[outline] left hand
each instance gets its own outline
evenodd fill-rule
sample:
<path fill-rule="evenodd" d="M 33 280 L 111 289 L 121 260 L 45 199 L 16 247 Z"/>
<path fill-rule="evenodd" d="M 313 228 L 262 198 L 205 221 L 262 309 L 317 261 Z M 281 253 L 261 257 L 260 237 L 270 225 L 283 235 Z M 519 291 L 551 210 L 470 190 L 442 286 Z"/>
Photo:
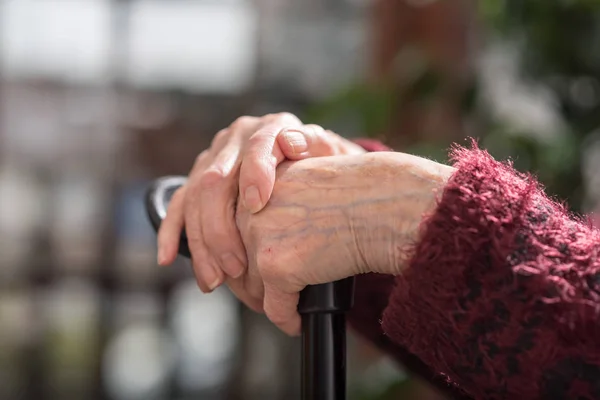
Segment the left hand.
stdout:
<path fill-rule="evenodd" d="M 244 293 L 245 303 L 249 299 L 256 304 L 262 304 L 267 317 L 281 329 L 291 335 L 299 334 L 301 322 L 297 310 L 300 291 L 307 285 L 331 282 L 361 273 L 371 272 L 399 274 L 408 255 L 403 249 L 416 240 L 417 230 L 423 214 L 435 206 L 435 189 L 442 186 L 451 173 L 452 168 L 424 159 L 400 153 L 383 152 L 369 154 L 313 158 L 295 162 L 286 162 L 279 167 L 271 200 L 261 212 L 254 214 L 238 205 L 236 219 L 247 252 L 249 267 L 236 289 L 236 294 Z"/>
<path fill-rule="evenodd" d="M 365 153 L 362 148 L 336 134 L 316 125 L 303 125 L 297 117 L 287 112 L 259 117 L 243 116 L 216 135 L 210 147 L 199 155 L 190 173 L 187 183 L 173 195 L 166 217 L 162 223 L 158 235 L 158 264 L 169 265 L 176 259 L 181 231 L 185 227 L 191 252 L 193 269 L 200 289 L 205 292 L 210 292 L 226 281 L 235 293 L 237 285 L 236 279 L 244 275 L 247 265 L 245 251 L 235 223 L 235 206 L 238 193 L 242 194 L 240 203 L 253 212 L 259 212 L 269 200 L 275 179 L 276 166 L 286 159 L 298 160 L 311 157 Z M 245 302 L 254 309 L 260 309 L 260 305 Z"/>

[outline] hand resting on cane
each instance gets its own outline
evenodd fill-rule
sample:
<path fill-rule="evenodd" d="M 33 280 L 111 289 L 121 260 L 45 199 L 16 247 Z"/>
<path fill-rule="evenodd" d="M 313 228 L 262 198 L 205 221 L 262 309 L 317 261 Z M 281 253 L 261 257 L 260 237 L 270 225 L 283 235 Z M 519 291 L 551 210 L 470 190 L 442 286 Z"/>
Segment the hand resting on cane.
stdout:
<path fill-rule="evenodd" d="M 220 235 L 221 248 L 237 244 L 251 265 L 235 278 L 227 278 L 227 283 L 240 299 L 256 310 L 264 308 L 270 318 L 288 333 L 297 333 L 298 323 L 293 306 L 303 285 L 373 271 L 357 277 L 356 305 L 348 317 L 353 328 L 408 368 L 455 398 L 468 399 L 600 399 L 600 258 L 600 232 L 548 197 L 533 177 L 516 172 L 510 164 L 498 162 L 479 148 L 453 150 L 453 168 L 415 157 L 388 152 L 363 155 L 343 139 L 333 136 L 341 151 L 323 152 L 318 155 L 355 154 L 304 160 L 277 167 L 286 157 L 283 130 L 270 129 L 269 140 L 254 148 L 245 136 L 226 143 L 236 158 L 219 178 L 226 190 L 202 196 L 182 193 L 168 214 L 159 239 L 159 261 L 167 265 L 175 256 L 180 230 L 185 225 L 213 229 L 217 220 L 223 217 L 235 236 Z M 194 256 L 194 266 L 201 289 L 210 290 L 203 267 L 216 265 L 200 245 Z M 244 195 L 249 175 L 261 179 L 260 207 L 254 208 Z M 216 198 L 228 200 L 227 213 L 213 210 Z M 243 171 L 246 156 L 262 167 Z M 207 178 L 197 184 L 198 193 L 212 181 Z M 206 155 L 197 171 L 207 171 Z M 235 215 L 237 193 L 242 195 Z M 370 143 L 367 149 L 383 149 Z M 195 239 L 203 238 L 199 230 Z"/>
<path fill-rule="evenodd" d="M 347 277 L 370 272 L 395 275 L 400 273 L 408 255 L 402 251 L 415 242 L 422 214 L 435 207 L 434 194 L 451 174 L 452 168 L 424 159 L 399 153 L 384 152 L 359 155 L 314 158 L 293 162 L 286 162 L 277 168 L 277 177 L 271 198 L 263 210 L 254 214 L 238 203 L 237 222 L 249 261 L 248 273 L 241 278 L 248 293 L 264 305 L 264 311 L 271 321 L 289 334 L 297 334 L 300 330 L 300 318 L 296 310 L 300 292 L 305 286 L 335 281 Z"/>
<path fill-rule="evenodd" d="M 364 154 L 365 149 L 317 125 L 305 125 L 294 115 L 287 113 L 265 115 L 261 117 L 240 117 L 228 127 L 217 133 L 210 147 L 199 155 L 189 175 L 187 184 L 176 192 L 171 201 L 167 215 L 161 226 L 158 236 L 158 263 L 162 265 L 172 264 L 177 254 L 180 232 L 185 227 L 191 252 L 194 270 L 200 290 L 210 292 L 226 281 L 231 290 L 252 309 L 260 312 L 264 304 L 246 290 L 243 277 L 247 266 L 246 252 L 235 223 L 235 204 L 240 192 L 240 203 L 253 212 L 259 211 L 269 199 L 275 180 L 275 167 L 285 160 L 298 160 L 311 157 L 335 155 Z"/>

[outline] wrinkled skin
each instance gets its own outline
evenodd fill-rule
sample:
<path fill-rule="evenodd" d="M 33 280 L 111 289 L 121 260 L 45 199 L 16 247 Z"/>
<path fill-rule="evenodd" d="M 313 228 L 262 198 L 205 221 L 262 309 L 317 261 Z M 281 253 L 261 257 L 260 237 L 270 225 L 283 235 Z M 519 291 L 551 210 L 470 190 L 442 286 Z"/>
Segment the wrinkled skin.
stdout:
<path fill-rule="evenodd" d="M 410 253 L 410 247 L 417 238 L 421 216 L 435 207 L 435 191 L 443 186 L 453 169 L 426 160 L 399 153 L 374 153 L 366 155 L 325 157 L 283 164 L 278 168 L 274 191 L 268 204 L 261 212 L 253 214 L 242 206 L 238 206 L 237 219 L 242 239 L 248 251 L 249 269 L 243 280 L 245 291 L 258 303 L 262 303 L 266 314 L 270 320 L 286 333 L 294 335 L 300 332 L 300 318 L 296 310 L 300 291 L 307 285 L 330 282 L 362 273 L 373 272 L 396 275 L 401 272 Z"/>
<path fill-rule="evenodd" d="M 316 125 L 304 125 L 294 116 L 285 113 L 260 117 L 243 117 L 217 135 L 210 148 L 200 154 L 190 174 L 188 183 L 175 194 L 159 233 L 159 265 L 171 264 L 176 256 L 180 233 L 184 226 L 188 236 L 195 274 L 201 291 L 209 292 L 225 282 L 239 299 L 256 311 L 265 313 L 273 323 L 290 335 L 299 334 L 300 318 L 296 311 L 299 293 L 306 285 L 328 282 L 364 272 L 399 274 L 409 253 L 410 244 L 415 240 L 422 215 L 435 207 L 435 190 L 441 188 L 452 172 L 452 168 L 427 160 L 400 153 L 385 152 L 366 154 L 364 150 L 353 143 Z"/>
<path fill-rule="evenodd" d="M 294 114 L 280 113 L 258 117 L 242 116 L 226 128 L 217 133 L 210 146 L 198 156 L 188 178 L 188 183 L 174 194 L 166 217 L 161 226 L 158 236 L 158 264 L 170 265 L 177 256 L 180 233 L 185 226 L 192 256 L 193 267 L 200 290 L 210 292 L 226 281 L 238 297 L 258 312 L 263 306 L 252 302 L 236 280 L 243 275 L 247 267 L 246 252 L 235 223 L 235 207 L 238 194 L 243 193 L 239 201 L 251 212 L 259 212 L 269 200 L 274 184 L 276 167 L 285 160 L 299 160 L 311 157 L 366 153 L 361 147 L 317 125 L 304 125 Z"/>

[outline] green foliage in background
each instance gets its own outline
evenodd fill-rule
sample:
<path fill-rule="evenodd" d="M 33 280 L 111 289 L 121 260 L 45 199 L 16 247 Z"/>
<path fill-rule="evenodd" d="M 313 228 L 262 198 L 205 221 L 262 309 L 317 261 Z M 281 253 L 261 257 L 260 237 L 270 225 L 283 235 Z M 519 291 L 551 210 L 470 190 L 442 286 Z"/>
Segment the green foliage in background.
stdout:
<path fill-rule="evenodd" d="M 600 125 L 600 0 L 556 0 L 552 1 L 538 0 L 485 0 L 479 2 L 481 13 L 494 35 L 520 42 L 523 50 L 521 72 L 525 78 L 547 86 L 557 98 L 560 115 L 566 123 L 565 137 L 556 139 L 550 143 L 541 143 L 523 138 L 531 135 L 510 135 L 512 139 L 505 143 L 499 136 L 505 137 L 501 128 L 501 121 L 496 121 L 490 133 L 490 150 L 501 149 L 515 155 L 515 160 L 526 159 L 525 165 L 515 164 L 520 168 L 536 172 L 549 191 L 568 201 L 573 209 L 582 210 L 583 194 L 581 168 L 581 153 L 586 142 L 593 139 Z"/>
<path fill-rule="evenodd" d="M 493 41 L 516 43 L 522 51 L 519 73 L 523 79 L 548 88 L 557 101 L 557 114 L 565 124 L 560 135 L 544 139 L 544 132 L 527 132 L 497 117 L 481 100 L 478 76 L 474 78 L 472 86 L 465 89 L 462 107 L 465 117 L 477 121 L 479 145 L 487 149 L 498 159 L 511 159 L 517 169 L 534 173 L 546 187 L 548 193 L 566 201 L 575 212 L 585 209 L 582 184 L 581 155 L 589 141 L 597 140 L 600 124 L 600 0 L 479 0 L 477 4 L 480 17 L 484 21 L 482 35 Z M 426 57 L 416 49 L 403 49 L 398 56 L 403 90 L 400 96 L 392 90 L 393 85 L 370 86 L 361 82 L 350 85 L 338 93 L 310 108 L 305 116 L 309 120 L 329 126 L 342 119 L 351 120 L 362 133 L 377 136 L 384 130 L 393 111 L 399 109 L 404 101 L 419 101 L 425 105 L 444 89 L 444 83 L 428 65 Z M 395 384 L 387 390 L 377 393 L 360 393 L 359 399 L 383 400 L 395 398 L 412 398 L 412 386 L 406 381 Z M 402 150 L 446 162 L 446 153 L 449 143 L 432 143 L 422 142 Z"/>

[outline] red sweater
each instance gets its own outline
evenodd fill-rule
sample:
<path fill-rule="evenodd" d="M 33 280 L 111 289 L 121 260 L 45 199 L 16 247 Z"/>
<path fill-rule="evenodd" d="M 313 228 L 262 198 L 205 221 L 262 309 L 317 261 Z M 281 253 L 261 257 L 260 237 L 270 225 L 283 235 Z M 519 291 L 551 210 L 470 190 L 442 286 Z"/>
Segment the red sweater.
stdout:
<path fill-rule="evenodd" d="M 466 399 L 600 399 L 600 232 L 588 223 L 569 214 L 563 206 L 548 198 L 533 177 L 517 173 L 510 164 L 497 162 L 486 151 L 475 149 L 455 149 L 453 155 L 456 171 L 447 184 L 436 210 L 424 219 L 420 239 L 415 245 L 415 254 L 405 272 L 399 277 L 370 274 L 358 277 L 355 307 L 348 318 L 354 329 L 399 361 L 409 370 L 436 385 L 453 398 Z M 369 151 L 387 150 L 383 145 L 370 141 L 357 141 Z"/>

